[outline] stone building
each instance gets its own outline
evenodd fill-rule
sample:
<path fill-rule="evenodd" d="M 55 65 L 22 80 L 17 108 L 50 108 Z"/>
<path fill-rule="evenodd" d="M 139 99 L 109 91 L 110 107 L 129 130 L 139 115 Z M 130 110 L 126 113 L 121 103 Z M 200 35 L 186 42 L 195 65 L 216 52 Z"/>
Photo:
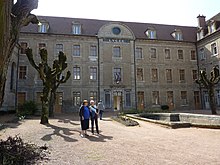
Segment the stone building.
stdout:
<path fill-rule="evenodd" d="M 39 16 L 40 21 L 39 25 L 30 25 L 22 29 L 19 42 L 20 46 L 20 51 L 15 50 L 15 55 L 9 68 L 9 82 L 7 88 L 7 94 L 5 98 L 5 107 L 14 107 L 16 103 L 22 103 L 27 100 L 33 100 L 40 104 L 40 97 L 42 89 L 42 84 L 37 72 L 30 65 L 25 54 L 24 54 L 26 47 L 32 47 L 36 62 L 40 60 L 39 53 L 39 48 L 45 47 L 48 51 L 50 63 L 56 58 L 59 51 L 63 51 L 67 56 L 68 68 L 71 72 L 71 77 L 67 82 L 58 88 L 55 112 L 70 112 L 77 110 L 82 100 L 85 99 L 103 100 L 105 107 L 112 110 L 133 109 L 143 109 L 165 105 L 169 105 L 170 109 L 187 110 L 198 109 L 202 109 L 201 99 L 202 101 L 200 90 L 194 80 L 198 78 L 198 65 L 210 66 L 208 61 L 201 63 L 197 56 L 197 52 L 210 42 L 211 37 L 204 35 L 202 39 L 196 37 L 205 27 L 191 27 L 171 25 L 112 21 L 56 17 Z M 219 29 L 211 35 L 215 38 L 217 46 L 219 43 Z M 199 15 L 200 25 L 202 19 L 205 25 L 212 23 L 211 19 L 207 22 Z M 18 75 L 15 69 L 18 65 Z M 216 21 L 216 28 L 220 26 Z M 14 97 L 17 92 L 17 99 Z"/>
<path fill-rule="evenodd" d="M 205 69 L 209 74 L 213 66 L 220 65 L 220 59 L 219 61 L 220 53 L 219 55 L 220 49 L 220 13 L 219 13 L 207 21 L 205 20 L 205 16 L 198 16 L 198 24 L 197 41 L 198 61 L 198 65 L 199 69 Z M 210 108 L 207 90 L 203 89 L 201 89 L 202 100 L 203 106 L 204 109 L 208 109 Z M 216 94 L 215 92 L 216 102 L 219 108 L 220 104 L 220 85 L 217 85 L 216 88 Z"/>

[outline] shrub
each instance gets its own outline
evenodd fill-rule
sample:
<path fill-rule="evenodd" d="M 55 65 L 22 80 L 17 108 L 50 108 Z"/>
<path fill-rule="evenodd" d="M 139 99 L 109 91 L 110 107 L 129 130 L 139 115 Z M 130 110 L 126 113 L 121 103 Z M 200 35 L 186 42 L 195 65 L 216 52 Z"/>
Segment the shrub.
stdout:
<path fill-rule="evenodd" d="M 167 105 L 161 105 L 161 109 L 164 110 L 169 110 L 169 106 Z"/>
<path fill-rule="evenodd" d="M 35 102 L 33 101 L 28 101 L 23 104 L 18 106 L 18 114 L 19 116 L 23 116 L 34 115 L 37 110 L 37 106 Z"/>

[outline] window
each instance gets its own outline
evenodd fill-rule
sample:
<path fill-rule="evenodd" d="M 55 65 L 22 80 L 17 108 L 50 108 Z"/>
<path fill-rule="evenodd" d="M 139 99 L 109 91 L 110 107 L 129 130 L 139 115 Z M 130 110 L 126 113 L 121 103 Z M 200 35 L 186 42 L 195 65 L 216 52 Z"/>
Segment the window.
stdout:
<path fill-rule="evenodd" d="M 212 55 L 217 55 L 218 54 L 217 50 L 217 46 L 216 43 L 212 43 L 214 44 L 211 44 L 211 49 Z"/>
<path fill-rule="evenodd" d="M 44 21 L 40 21 L 42 22 L 39 22 L 38 27 L 38 32 L 43 33 L 47 33 L 49 28 L 49 23 Z"/>
<path fill-rule="evenodd" d="M 165 59 L 171 59 L 170 50 L 171 49 L 165 49 Z"/>
<path fill-rule="evenodd" d="M 137 68 L 137 81 L 143 81 L 144 80 L 143 75 L 143 68 Z"/>
<path fill-rule="evenodd" d="M 19 66 L 19 79 L 26 79 L 27 77 L 27 66 Z"/>
<path fill-rule="evenodd" d="M 80 45 L 73 45 L 73 56 L 80 56 Z"/>
<path fill-rule="evenodd" d="M 135 55 L 136 58 L 141 59 L 143 58 L 142 49 L 143 48 L 136 48 Z"/>
<path fill-rule="evenodd" d="M 152 29 L 150 29 L 146 31 L 146 34 L 149 39 L 156 39 L 156 30 Z"/>
<path fill-rule="evenodd" d="M 178 50 L 178 59 L 183 60 L 184 56 L 183 58 L 183 50 Z"/>
<path fill-rule="evenodd" d="M 157 82 L 158 80 L 158 70 L 156 69 L 152 69 L 152 80 L 153 82 Z"/>
<path fill-rule="evenodd" d="M 215 31 L 216 29 L 215 24 L 216 23 L 211 23 L 211 25 L 209 27 L 210 33 L 216 32 Z"/>
<path fill-rule="evenodd" d="M 185 81 L 185 70 L 184 69 L 180 69 L 179 72 L 179 74 L 180 78 L 179 76 L 180 80 L 181 81 Z"/>
<path fill-rule="evenodd" d="M 97 92 L 95 91 L 91 91 L 90 94 L 90 100 L 92 100 L 96 101 L 97 99 Z"/>
<path fill-rule="evenodd" d="M 193 80 L 197 80 L 198 78 L 197 70 L 192 70 L 192 76 Z"/>
<path fill-rule="evenodd" d="M 107 108 L 111 108 L 110 94 L 110 92 L 109 91 L 105 91 L 105 107 Z"/>
<path fill-rule="evenodd" d="M 81 93 L 79 92 L 73 92 L 73 106 L 80 106 L 81 102 L 80 104 L 81 100 Z"/>
<path fill-rule="evenodd" d="M 150 50 L 150 54 L 151 58 L 156 58 L 156 48 L 151 48 Z"/>
<path fill-rule="evenodd" d="M 201 48 L 199 51 L 199 59 L 201 60 L 205 60 L 206 59 L 205 54 L 204 48 Z"/>
<path fill-rule="evenodd" d="M 46 44 L 44 43 L 39 43 L 38 45 L 39 49 L 39 53 L 41 49 L 46 48 Z"/>
<path fill-rule="evenodd" d="M 172 33 L 173 38 L 176 40 L 183 40 L 183 36 L 181 30 L 177 29 Z"/>
<path fill-rule="evenodd" d="M 59 53 L 59 52 L 63 52 L 63 44 L 56 44 L 56 55 L 60 54 Z"/>
<path fill-rule="evenodd" d="M 158 105 L 159 103 L 159 91 L 153 91 L 152 94 L 152 104 Z"/>
<path fill-rule="evenodd" d="M 90 45 L 90 56 L 97 56 L 97 47 L 92 45 L 91 47 Z"/>
<path fill-rule="evenodd" d="M 125 91 L 125 105 L 126 107 L 130 107 L 131 105 L 131 92 L 129 91 Z"/>
<path fill-rule="evenodd" d="M 22 54 L 26 54 L 27 44 L 26 42 L 21 42 L 20 45 L 21 46 L 20 49 L 20 53 Z"/>
<path fill-rule="evenodd" d="M 113 57 L 121 57 L 121 54 L 120 47 L 113 47 Z"/>
<path fill-rule="evenodd" d="M 187 91 L 181 91 L 181 103 L 182 105 L 186 105 L 187 103 Z"/>
<path fill-rule="evenodd" d="M 167 82 L 172 82 L 172 69 L 166 69 L 166 78 Z"/>
<path fill-rule="evenodd" d="M 77 35 L 81 34 L 81 25 L 77 23 L 73 23 L 72 28 L 72 33 Z"/>
<path fill-rule="evenodd" d="M 118 85 L 119 82 L 121 82 L 121 68 L 114 68 L 114 74 L 113 72 L 114 79 L 114 83 L 115 81 Z"/>
<path fill-rule="evenodd" d="M 80 67 L 77 67 L 77 66 L 73 68 L 73 79 L 76 80 L 80 80 Z"/>
<path fill-rule="evenodd" d="M 95 67 L 90 67 L 90 80 L 97 80 L 97 68 Z"/>
<path fill-rule="evenodd" d="M 196 60 L 197 59 L 196 56 L 196 51 L 195 50 L 191 50 L 191 60 Z"/>

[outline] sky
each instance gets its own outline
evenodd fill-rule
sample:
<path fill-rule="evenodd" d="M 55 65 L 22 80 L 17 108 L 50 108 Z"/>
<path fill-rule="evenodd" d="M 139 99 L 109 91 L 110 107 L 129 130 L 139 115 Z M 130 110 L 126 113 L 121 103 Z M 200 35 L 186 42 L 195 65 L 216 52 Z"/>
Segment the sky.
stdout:
<path fill-rule="evenodd" d="M 118 21 L 135 22 L 150 23 L 165 24 L 176 25 L 193 26 L 197 26 L 197 18 L 198 14 L 206 16 L 206 19 L 209 19 L 220 12 L 220 0 L 39 0 L 38 9 L 33 10 L 32 13 L 37 15 L 50 16 L 68 17 L 77 18 L 83 18 L 96 19 Z"/>

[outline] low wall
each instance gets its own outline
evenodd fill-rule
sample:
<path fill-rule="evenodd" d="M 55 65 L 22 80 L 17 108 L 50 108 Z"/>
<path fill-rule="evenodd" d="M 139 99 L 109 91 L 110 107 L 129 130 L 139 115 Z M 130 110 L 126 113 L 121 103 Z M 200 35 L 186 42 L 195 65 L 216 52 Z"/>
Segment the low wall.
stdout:
<path fill-rule="evenodd" d="M 176 124 L 179 125 L 182 123 L 182 124 L 186 124 L 186 123 L 190 124 L 190 126 L 206 128 L 216 128 L 220 129 L 220 116 L 216 115 L 206 115 L 200 114 L 182 113 L 148 113 L 150 114 L 145 113 L 147 114 L 133 115 L 126 115 L 137 119 L 144 119 L 144 121 L 147 121 L 159 124 L 171 126 Z"/>
<path fill-rule="evenodd" d="M 216 115 L 209 115 L 193 114 L 183 113 L 179 113 L 180 121 L 187 122 L 191 123 L 192 126 L 204 126 L 209 127 L 207 126 L 215 127 L 213 126 L 220 127 L 220 116 Z"/>

